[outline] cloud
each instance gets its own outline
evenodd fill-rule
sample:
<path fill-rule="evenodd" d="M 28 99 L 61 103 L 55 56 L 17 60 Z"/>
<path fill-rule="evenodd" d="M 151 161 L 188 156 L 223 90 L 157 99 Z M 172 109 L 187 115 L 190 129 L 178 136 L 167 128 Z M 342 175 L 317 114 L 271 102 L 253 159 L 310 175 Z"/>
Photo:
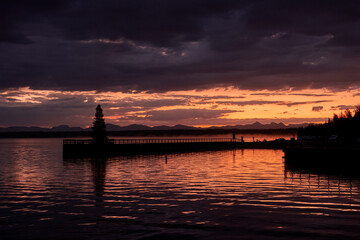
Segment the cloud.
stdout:
<path fill-rule="evenodd" d="M 206 125 L 217 124 L 240 121 L 244 118 L 263 116 L 277 118 L 277 113 L 283 113 L 285 117 L 294 116 L 295 106 L 304 105 L 303 109 L 309 105 L 330 102 L 334 101 L 325 99 L 314 101 L 288 101 L 278 100 L 277 96 L 268 96 L 263 99 L 258 99 L 248 91 L 240 91 L 232 89 L 213 89 L 209 91 L 199 91 L 156 93 L 137 92 L 133 93 L 82 91 L 34 90 L 29 88 L 11 89 L 0 91 L 0 105 L 7 116 L 1 120 L 0 125 L 56 125 L 63 124 L 84 126 L 91 124 L 95 106 L 100 103 L 105 111 L 105 116 L 109 123 L 128 125 L 134 123 L 154 125 L 161 124 L 179 124 Z M 282 99 L 287 99 L 286 94 L 286 90 L 279 94 Z M 346 91 L 342 95 L 350 93 Z M 306 95 L 304 99 L 311 97 Z M 246 106 L 251 106 L 247 110 Z M 285 110 L 283 106 L 288 106 Z M 332 99 L 337 98 L 333 95 Z"/>
<path fill-rule="evenodd" d="M 136 99 L 127 98 L 116 101 L 111 102 L 113 103 L 107 104 L 104 106 L 113 107 L 138 107 L 146 109 L 153 108 L 161 107 L 178 106 L 184 106 L 188 104 L 188 100 L 184 99 Z"/>
<path fill-rule="evenodd" d="M 329 97 L 334 95 L 332 94 L 321 94 L 305 93 L 295 93 L 291 94 L 287 94 L 290 95 L 298 96 L 313 97 Z"/>
<path fill-rule="evenodd" d="M 352 109 L 356 109 L 357 107 L 358 106 L 350 105 L 338 105 L 336 106 L 331 106 L 331 110 L 341 110 Z"/>
<path fill-rule="evenodd" d="M 323 110 L 323 106 L 313 106 L 312 109 L 312 111 L 318 112 L 322 110 Z"/>
<path fill-rule="evenodd" d="M 187 1 L 145 0 L 133 1 L 129 0 L 119 1 L 40 1 L 8 1 L 2 4 L 0 11 L 0 49 L 1 53 L 0 84 L 1 89 L 29 86 L 36 89 L 116 91 L 139 91 L 160 92 L 233 86 L 237 88 L 257 90 L 265 89 L 304 88 L 326 88 L 343 89 L 359 85 L 360 73 L 358 66 L 360 43 L 359 22 L 359 7 L 357 1 L 316 1 L 286 2 L 278 0 L 272 1 L 201 0 Z"/>
<path fill-rule="evenodd" d="M 204 119 L 208 119 L 206 120 L 219 118 L 221 117 L 228 113 L 236 112 L 237 111 L 225 110 L 219 110 L 199 109 L 175 109 L 171 110 L 159 110 L 146 112 L 146 117 L 154 121 L 179 121 L 189 119 L 197 119 L 195 120 Z"/>
<path fill-rule="evenodd" d="M 298 105 L 313 104 L 320 103 L 333 102 L 330 100 L 319 100 L 317 101 L 311 101 L 295 102 L 285 102 L 278 104 L 281 105 L 287 105 L 289 107 Z"/>
<path fill-rule="evenodd" d="M 280 105 L 284 105 L 289 107 L 299 105 L 312 104 L 317 103 L 332 102 L 329 100 L 309 101 L 300 101 L 296 102 L 286 101 L 277 101 L 271 100 L 273 101 L 265 100 L 253 100 L 249 101 L 216 101 L 217 104 L 234 105 L 242 106 L 253 105 L 264 105 L 271 104 Z"/>
<path fill-rule="evenodd" d="M 330 97 L 334 95 L 332 94 L 327 94 L 321 93 L 323 94 L 311 93 L 295 93 L 287 92 L 289 93 L 272 92 L 267 92 L 265 93 L 252 93 L 249 95 L 262 96 L 281 96 L 285 95 L 296 96 L 315 97 Z"/>
<path fill-rule="evenodd" d="M 176 122 L 176 112 L 183 115 L 184 123 L 191 123 L 197 118 L 197 124 L 237 120 L 223 118 L 226 114 L 238 118 L 252 115 L 229 112 L 228 108 L 240 108 L 251 105 L 273 105 L 274 109 L 309 104 L 307 112 L 311 110 L 310 106 L 330 108 L 330 101 L 333 106 L 332 110 L 353 107 L 354 102 L 344 98 L 348 102 L 336 103 L 331 101 L 339 90 L 357 89 L 360 84 L 360 70 L 358 66 L 360 58 L 360 10 L 358 1 L 352 0 L 344 2 L 332 0 L 304 1 L 222 0 L 195 0 L 191 1 L 175 0 L 130 0 L 114 1 L 56 0 L 50 1 L 37 0 L 33 1 L 3 1 L 0 10 L 0 105 L 7 114 L 0 124 L 5 125 L 24 124 L 53 124 L 60 121 L 66 124 L 91 122 L 94 105 L 101 103 L 107 110 L 106 115 L 122 121 L 164 122 L 166 118 Z M 222 93 L 215 97 L 213 89 L 250 90 L 244 96 Z M 212 89 L 209 95 L 201 93 L 202 89 Z M 129 95 L 116 98 L 116 93 Z M 190 107 L 198 109 L 173 110 Z M 60 113 L 77 118 L 62 117 Z M 287 108 L 276 111 L 287 112 Z M 293 112 L 289 109 L 285 117 Z"/>

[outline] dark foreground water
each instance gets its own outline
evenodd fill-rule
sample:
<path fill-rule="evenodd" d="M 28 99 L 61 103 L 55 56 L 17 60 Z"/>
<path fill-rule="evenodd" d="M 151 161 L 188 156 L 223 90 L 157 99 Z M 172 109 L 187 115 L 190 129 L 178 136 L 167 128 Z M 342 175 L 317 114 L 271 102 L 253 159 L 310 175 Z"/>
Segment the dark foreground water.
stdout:
<path fill-rule="evenodd" d="M 152 156 L 120 157 L 107 159 L 62 160 L 61 139 L 0 139 L 0 239 L 275 239 L 360 239 L 360 180 L 337 176 L 317 175 L 313 173 L 295 172 L 285 167 L 282 150 L 247 150 L 188 153 L 168 155 L 166 161 L 164 155 Z"/>

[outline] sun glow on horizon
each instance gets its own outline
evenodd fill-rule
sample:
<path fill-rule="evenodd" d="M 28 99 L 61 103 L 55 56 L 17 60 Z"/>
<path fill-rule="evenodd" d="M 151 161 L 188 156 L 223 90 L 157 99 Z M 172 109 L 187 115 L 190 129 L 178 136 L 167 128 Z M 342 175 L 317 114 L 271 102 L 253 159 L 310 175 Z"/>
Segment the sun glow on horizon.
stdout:
<path fill-rule="evenodd" d="M 322 122 L 331 117 L 334 113 L 338 113 L 347 108 L 352 109 L 360 103 L 360 92 L 356 89 L 335 92 L 327 89 L 305 89 L 301 90 L 287 89 L 272 91 L 268 90 L 254 91 L 231 88 L 216 88 L 204 90 L 172 91 L 162 93 L 132 92 L 114 92 L 76 91 L 42 90 L 35 90 L 28 87 L 14 89 L 10 89 L 0 92 L 1 106 L 10 109 L 20 108 L 25 109 L 37 108 L 58 109 L 66 115 L 66 111 L 74 110 L 77 114 L 65 119 L 58 119 L 67 124 L 72 119 L 83 126 L 87 126 L 92 115 L 93 108 L 97 104 L 102 104 L 107 122 L 119 125 L 142 124 L 151 126 L 164 125 L 174 125 L 179 124 L 195 126 L 219 126 L 249 123 L 257 121 L 264 123 L 275 122 L 281 122 L 285 124 L 311 122 Z M 40 123 L 37 125 L 45 125 Z"/>

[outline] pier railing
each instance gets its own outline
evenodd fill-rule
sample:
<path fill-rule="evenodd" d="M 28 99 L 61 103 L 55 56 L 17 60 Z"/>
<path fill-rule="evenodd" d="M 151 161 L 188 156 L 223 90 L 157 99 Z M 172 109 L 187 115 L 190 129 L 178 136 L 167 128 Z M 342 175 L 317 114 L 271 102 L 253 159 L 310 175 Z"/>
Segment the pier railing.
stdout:
<path fill-rule="evenodd" d="M 198 143 L 203 142 L 201 143 L 210 142 L 240 142 L 240 139 L 224 138 L 192 138 L 190 139 L 110 139 L 103 143 L 106 144 L 154 144 L 175 143 Z M 84 140 L 76 139 L 64 139 L 63 142 L 64 146 L 66 144 L 92 144 L 95 142 L 91 139 Z"/>

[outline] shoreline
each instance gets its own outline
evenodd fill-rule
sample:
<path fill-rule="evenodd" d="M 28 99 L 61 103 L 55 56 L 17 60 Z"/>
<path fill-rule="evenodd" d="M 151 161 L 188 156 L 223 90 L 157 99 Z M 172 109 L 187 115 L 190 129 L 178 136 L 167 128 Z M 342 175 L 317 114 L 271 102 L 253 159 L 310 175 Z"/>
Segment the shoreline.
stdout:
<path fill-rule="evenodd" d="M 237 135 L 242 134 L 253 134 L 276 135 L 288 135 L 294 137 L 297 135 L 298 129 L 296 128 L 291 128 L 287 129 L 224 129 L 211 129 L 181 130 L 139 130 L 117 131 L 108 131 L 108 137 L 135 137 L 139 136 L 143 137 L 150 136 L 191 136 L 214 135 L 222 135 L 229 134 L 229 136 L 234 133 Z M 64 138 L 91 137 L 91 131 L 83 131 L 79 132 L 0 132 L 0 138 Z"/>

